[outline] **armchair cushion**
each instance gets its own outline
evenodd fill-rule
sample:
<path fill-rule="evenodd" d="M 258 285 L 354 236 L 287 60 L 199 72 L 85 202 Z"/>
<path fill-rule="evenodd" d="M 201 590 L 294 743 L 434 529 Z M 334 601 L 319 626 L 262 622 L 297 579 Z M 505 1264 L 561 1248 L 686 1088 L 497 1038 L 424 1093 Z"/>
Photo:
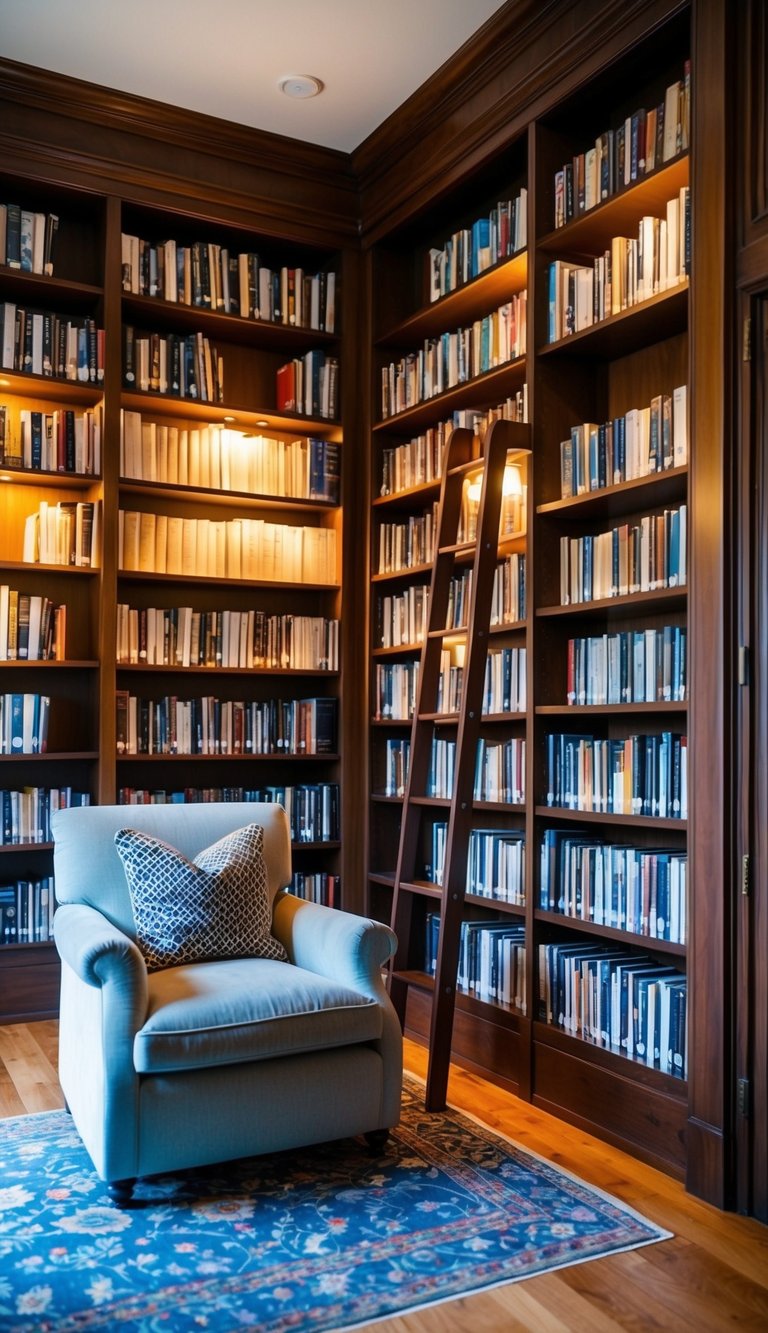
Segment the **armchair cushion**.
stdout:
<path fill-rule="evenodd" d="M 138 944 L 150 972 L 180 965 L 217 959 L 251 957 L 286 961 L 286 949 L 271 935 L 271 908 L 263 850 L 263 827 L 254 823 L 229 833 L 190 860 L 169 843 L 134 828 L 122 828 L 115 835 L 115 844 L 126 874 L 136 926 Z"/>
<path fill-rule="evenodd" d="M 146 1021 L 134 1038 L 134 1065 L 138 1074 L 151 1074 L 254 1061 L 380 1039 L 383 1025 L 381 1006 L 372 998 L 316 973 L 268 959 L 240 959 L 168 968 L 150 975 L 148 982 L 149 1001 Z"/>

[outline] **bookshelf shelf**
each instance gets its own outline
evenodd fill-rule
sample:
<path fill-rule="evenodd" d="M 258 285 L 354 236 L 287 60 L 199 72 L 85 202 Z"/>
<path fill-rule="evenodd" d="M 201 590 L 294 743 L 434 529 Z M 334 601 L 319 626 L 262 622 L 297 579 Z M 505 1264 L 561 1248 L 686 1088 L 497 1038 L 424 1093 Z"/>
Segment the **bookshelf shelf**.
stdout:
<path fill-rule="evenodd" d="M 204 402 L 193 398 L 167 395 L 149 391 L 144 392 L 122 389 L 121 400 L 123 407 L 153 415 L 188 419 L 196 422 L 226 424 L 245 430 L 307 433 L 320 436 L 338 435 L 341 428 L 340 419 L 314 418 L 297 412 L 279 411 L 266 403 L 256 405 L 237 403 L 228 399 L 226 403 Z"/>
<path fill-rule="evenodd" d="M 43 851 L 52 851 L 54 844 L 50 842 L 39 841 L 41 842 L 30 842 L 4 843 L 0 844 L 0 855 L 21 853 L 24 854 Z"/>
<path fill-rule="evenodd" d="M 590 811 L 542 805 L 536 805 L 535 815 L 543 819 L 572 820 L 581 822 L 632 827 L 686 832 L 688 822 L 684 819 Z"/>
<path fill-rule="evenodd" d="M 535 919 L 539 922 L 580 933 L 630 944 L 654 953 L 669 954 L 684 958 L 686 954 L 686 945 L 639 933 L 635 933 L 586 920 L 563 913 L 534 909 Z"/>
<path fill-rule="evenodd" d="M 311 346 L 331 346 L 339 342 L 339 332 L 329 333 L 303 325 L 290 325 L 267 320 L 246 319 L 236 315 L 230 315 L 204 307 L 166 301 L 160 298 L 122 293 L 123 316 L 125 321 L 140 326 L 160 327 L 170 330 L 191 331 L 204 330 L 207 336 L 216 340 L 291 353 L 300 352 Z"/>
<path fill-rule="evenodd" d="M 593 254 L 596 250 L 607 247 L 615 235 L 625 236 L 635 233 L 641 218 L 647 214 L 662 218 L 667 200 L 676 195 L 680 188 L 689 184 L 689 156 L 687 151 L 639 180 L 622 187 L 618 192 L 589 211 L 541 237 L 537 244 L 538 251 L 556 256 L 564 252 Z"/>
<path fill-rule="evenodd" d="M 283 677 L 303 679 L 309 677 L 314 680 L 333 681 L 339 678 L 339 672 L 335 670 L 307 668 L 271 667 L 234 667 L 172 664 L 128 663 L 117 661 L 116 668 L 119 673 L 178 676 L 179 672 L 211 676 L 219 676 L 283 678 Z"/>
<path fill-rule="evenodd" d="M 289 592 L 339 592 L 339 585 L 335 583 L 290 583 L 279 580 L 255 580 L 220 578 L 213 576 L 187 575 L 172 573 L 157 573 L 145 571 L 120 569 L 117 574 L 121 582 L 157 583 L 164 585 L 176 584 L 239 589 L 241 588 L 280 589 Z"/>
<path fill-rule="evenodd" d="M 688 468 L 677 467 L 576 496 L 551 501 L 537 506 L 536 514 L 579 520 L 588 517 L 630 512 L 635 508 L 658 506 L 678 499 L 685 494 Z"/>
<path fill-rule="evenodd" d="M 536 616 L 540 618 L 577 617 L 587 617 L 594 612 L 602 613 L 615 611 L 623 615 L 633 611 L 642 612 L 671 609 L 684 606 L 688 595 L 687 586 L 673 588 L 662 588 L 612 597 L 562 605 L 550 605 L 536 608 Z"/>
<path fill-rule="evenodd" d="M 509 395 L 522 386 L 525 378 L 526 360 L 521 357 L 478 376 L 444 392 L 378 422 L 373 430 L 405 434 L 449 416 L 457 411 L 488 407 Z"/>
<path fill-rule="evenodd" d="M 104 395 L 104 385 L 95 385 L 30 373 L 19 373 L 0 367 L 0 393 L 18 395 L 53 402 L 65 407 L 75 407 L 94 408 L 102 402 Z M 13 476 L 18 475 L 13 469 Z"/>
<path fill-rule="evenodd" d="M 657 343 L 661 340 L 684 332 L 687 326 L 689 282 L 685 280 L 673 289 L 662 292 L 599 322 L 555 342 L 542 344 L 537 349 L 537 355 L 543 358 L 586 355 L 604 360 L 612 360 Z"/>
<path fill-rule="evenodd" d="M 526 287 L 528 270 L 528 256 L 525 250 L 509 258 L 501 261 L 474 279 L 418 311 L 377 340 L 379 347 L 408 347 L 412 343 L 470 321 L 509 299 L 510 294 L 521 291 Z"/>
<path fill-rule="evenodd" d="M 235 507 L 239 509 L 256 510 L 333 512 L 339 507 L 324 501 L 269 494 L 252 494 L 236 491 L 218 491 L 207 488 L 121 478 L 119 483 L 121 495 L 136 495 L 172 499 L 185 499 L 191 502 L 207 504 L 217 507 Z"/>

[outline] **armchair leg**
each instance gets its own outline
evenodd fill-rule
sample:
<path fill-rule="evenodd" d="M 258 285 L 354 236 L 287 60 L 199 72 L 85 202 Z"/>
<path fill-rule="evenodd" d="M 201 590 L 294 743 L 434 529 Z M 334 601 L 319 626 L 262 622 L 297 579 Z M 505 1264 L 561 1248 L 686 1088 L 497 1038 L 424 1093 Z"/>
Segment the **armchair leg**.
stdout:
<path fill-rule="evenodd" d="M 133 1189 L 135 1182 L 135 1178 L 130 1178 L 122 1180 L 109 1182 L 107 1186 L 107 1191 L 112 1202 L 119 1208 L 128 1207 L 131 1201 Z"/>
<path fill-rule="evenodd" d="M 389 1129 L 380 1129 L 374 1131 L 366 1132 L 364 1135 L 371 1156 L 379 1156 L 384 1152 L 389 1136 Z"/>

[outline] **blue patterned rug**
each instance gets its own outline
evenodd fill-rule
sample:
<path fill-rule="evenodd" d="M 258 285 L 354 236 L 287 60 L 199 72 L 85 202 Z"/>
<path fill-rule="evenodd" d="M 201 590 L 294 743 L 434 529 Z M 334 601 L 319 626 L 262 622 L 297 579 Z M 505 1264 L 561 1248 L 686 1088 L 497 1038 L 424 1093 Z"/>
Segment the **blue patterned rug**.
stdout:
<path fill-rule="evenodd" d="M 492 1133 L 457 1111 L 425 1113 L 418 1084 L 406 1080 L 402 1121 L 383 1156 L 372 1159 L 358 1141 L 345 1141 L 144 1182 L 135 1191 L 143 1206 L 120 1212 L 112 1205 L 64 1111 L 0 1121 L 0 1328 L 8 1333 L 62 1333 L 117 1329 L 145 1333 L 233 1332 L 304 1333 L 345 1329 L 453 1297 L 660 1240 L 669 1235 L 622 1204 Z"/>

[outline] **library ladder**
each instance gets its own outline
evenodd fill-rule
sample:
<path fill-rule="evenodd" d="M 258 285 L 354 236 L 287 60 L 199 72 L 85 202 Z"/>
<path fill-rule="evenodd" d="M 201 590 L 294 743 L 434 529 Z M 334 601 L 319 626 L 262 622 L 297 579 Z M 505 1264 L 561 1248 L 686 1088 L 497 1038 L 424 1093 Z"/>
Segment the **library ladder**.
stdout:
<path fill-rule="evenodd" d="M 425 985 L 424 969 L 414 970 L 414 959 L 424 939 L 414 909 L 417 897 L 432 899 L 440 921 L 430 1024 L 429 1057 L 425 1102 L 428 1111 L 445 1108 L 451 1048 L 460 937 L 467 878 L 467 858 L 472 819 L 476 756 L 480 726 L 505 468 L 509 451 L 529 451 L 529 427 L 499 419 L 486 433 L 482 458 L 472 458 L 473 431 L 457 427 L 447 442 L 437 520 L 436 547 L 430 585 L 427 631 L 422 649 L 393 893 L 392 926 L 399 939 L 390 979 L 391 998 L 404 1027 L 409 985 Z M 455 725 L 456 738 L 453 789 L 449 800 L 430 798 L 429 791 L 435 724 Z M 462 689 L 457 713 L 449 714 L 437 711 L 444 643 L 459 639 L 465 642 Z M 441 885 L 424 879 L 426 817 L 432 812 L 448 816 Z M 446 628 L 452 579 L 469 567 L 473 570 L 468 613 L 461 628 Z M 480 489 L 475 536 L 471 542 L 458 542 L 462 510 L 466 510 L 466 488 L 480 477 Z"/>

